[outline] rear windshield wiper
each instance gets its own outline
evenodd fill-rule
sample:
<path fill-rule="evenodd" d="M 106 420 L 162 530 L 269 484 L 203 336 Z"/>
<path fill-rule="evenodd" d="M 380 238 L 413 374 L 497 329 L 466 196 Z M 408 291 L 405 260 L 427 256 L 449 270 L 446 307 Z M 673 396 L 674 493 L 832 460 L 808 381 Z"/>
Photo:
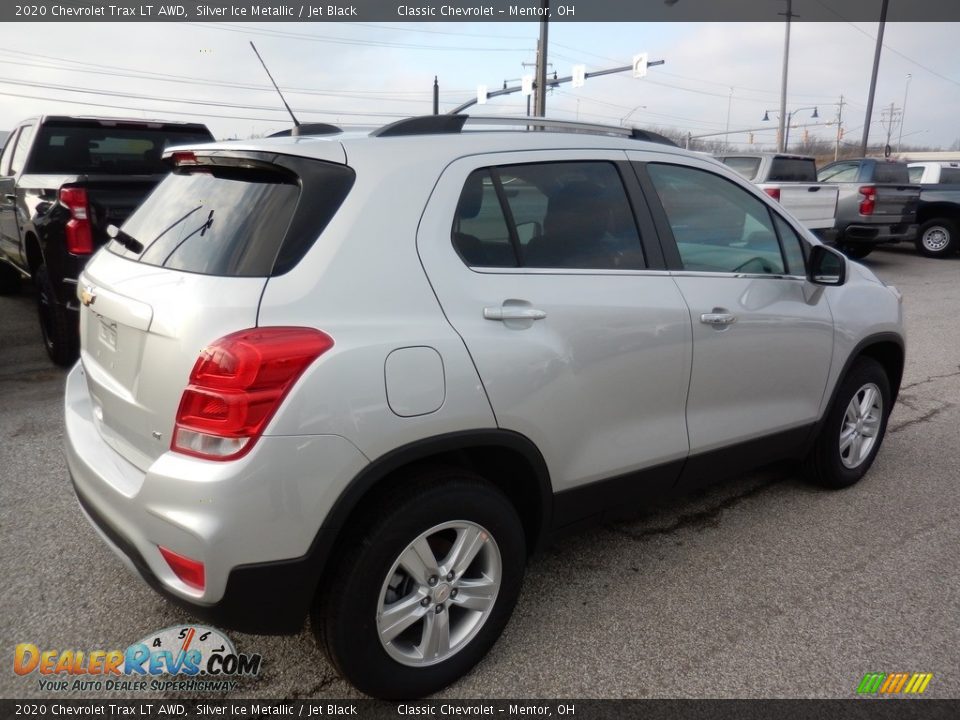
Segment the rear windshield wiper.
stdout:
<path fill-rule="evenodd" d="M 138 255 L 143 252 L 144 246 L 136 239 L 116 226 L 111 224 L 107 228 L 107 233 L 110 238 L 122 245 L 132 252 Z"/>

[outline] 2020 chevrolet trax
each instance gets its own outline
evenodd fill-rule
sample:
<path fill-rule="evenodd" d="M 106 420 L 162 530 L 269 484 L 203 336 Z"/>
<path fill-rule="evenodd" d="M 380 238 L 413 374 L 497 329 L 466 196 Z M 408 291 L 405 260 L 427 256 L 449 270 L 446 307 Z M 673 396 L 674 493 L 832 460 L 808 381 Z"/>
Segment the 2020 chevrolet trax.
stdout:
<path fill-rule="evenodd" d="M 116 552 L 159 592 L 221 626 L 257 632 L 298 632 L 308 614 L 335 667 L 362 691 L 383 698 L 430 694 L 466 673 L 496 641 L 512 613 L 528 556 L 558 529 L 602 519 L 607 511 L 781 458 L 797 458 L 820 484 L 841 488 L 860 480 L 876 457 L 899 386 L 905 357 L 900 295 L 863 267 L 824 247 L 781 207 L 721 164 L 640 133 L 526 118 L 501 127 L 445 116 L 401 121 L 372 133 L 290 137 L 204 145 L 167 152 L 173 171 L 84 269 L 80 282 L 82 353 L 66 384 L 66 452 L 75 490 L 86 515 Z"/>

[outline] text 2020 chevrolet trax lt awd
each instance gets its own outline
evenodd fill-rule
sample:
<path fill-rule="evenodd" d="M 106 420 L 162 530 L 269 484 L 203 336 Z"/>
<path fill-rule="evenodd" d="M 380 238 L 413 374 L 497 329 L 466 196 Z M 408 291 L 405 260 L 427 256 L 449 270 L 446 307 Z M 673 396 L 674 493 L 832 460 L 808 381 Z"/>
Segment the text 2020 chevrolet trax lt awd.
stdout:
<path fill-rule="evenodd" d="M 782 458 L 802 460 L 812 480 L 836 489 L 859 481 L 876 457 L 900 383 L 905 354 L 900 295 L 862 266 L 821 245 L 779 206 L 719 162 L 623 131 L 525 119 L 495 130 L 461 116 L 404 120 L 368 134 L 287 137 L 168 150 L 173 171 L 91 260 L 80 279 L 82 351 L 65 387 L 66 451 L 75 491 L 86 515 L 119 555 L 159 592 L 220 626 L 255 632 L 298 632 L 310 611 L 321 644 L 339 671 L 366 694 L 410 698 L 434 692 L 467 672 L 495 642 L 512 614 L 529 554 L 559 529 L 601 519 L 609 510 Z"/>

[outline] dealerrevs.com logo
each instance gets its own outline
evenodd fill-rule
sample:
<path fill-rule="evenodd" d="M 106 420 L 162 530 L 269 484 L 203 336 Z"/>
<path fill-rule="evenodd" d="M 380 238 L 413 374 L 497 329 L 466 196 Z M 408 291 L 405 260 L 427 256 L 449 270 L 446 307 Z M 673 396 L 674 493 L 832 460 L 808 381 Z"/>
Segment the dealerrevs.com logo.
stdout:
<path fill-rule="evenodd" d="M 209 692 L 233 690 L 238 684 L 238 678 L 254 678 L 259 672 L 262 660 L 261 654 L 238 654 L 232 641 L 217 629 L 201 626 L 172 626 L 151 634 L 123 650 L 115 649 L 72 650 L 44 649 L 33 643 L 19 643 L 14 651 L 14 672 L 21 676 L 37 675 L 38 690 L 49 692 L 85 691 L 156 691 Z"/>

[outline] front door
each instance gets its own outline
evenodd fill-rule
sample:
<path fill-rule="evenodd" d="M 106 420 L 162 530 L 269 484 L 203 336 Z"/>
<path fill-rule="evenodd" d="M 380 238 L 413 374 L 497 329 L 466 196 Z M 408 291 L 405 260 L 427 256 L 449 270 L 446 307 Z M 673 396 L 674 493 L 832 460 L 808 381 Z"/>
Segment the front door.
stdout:
<path fill-rule="evenodd" d="M 832 357 L 833 333 L 832 315 L 823 289 L 805 280 L 804 243 L 792 226 L 754 193 L 695 160 L 681 164 L 666 158 L 637 167 L 648 178 L 653 212 L 662 219 L 667 242 L 676 250 L 674 278 L 690 309 L 693 331 L 693 364 L 687 410 L 691 455 L 808 426 L 817 420 Z M 778 454 L 781 448 L 771 448 L 772 457 Z"/>

